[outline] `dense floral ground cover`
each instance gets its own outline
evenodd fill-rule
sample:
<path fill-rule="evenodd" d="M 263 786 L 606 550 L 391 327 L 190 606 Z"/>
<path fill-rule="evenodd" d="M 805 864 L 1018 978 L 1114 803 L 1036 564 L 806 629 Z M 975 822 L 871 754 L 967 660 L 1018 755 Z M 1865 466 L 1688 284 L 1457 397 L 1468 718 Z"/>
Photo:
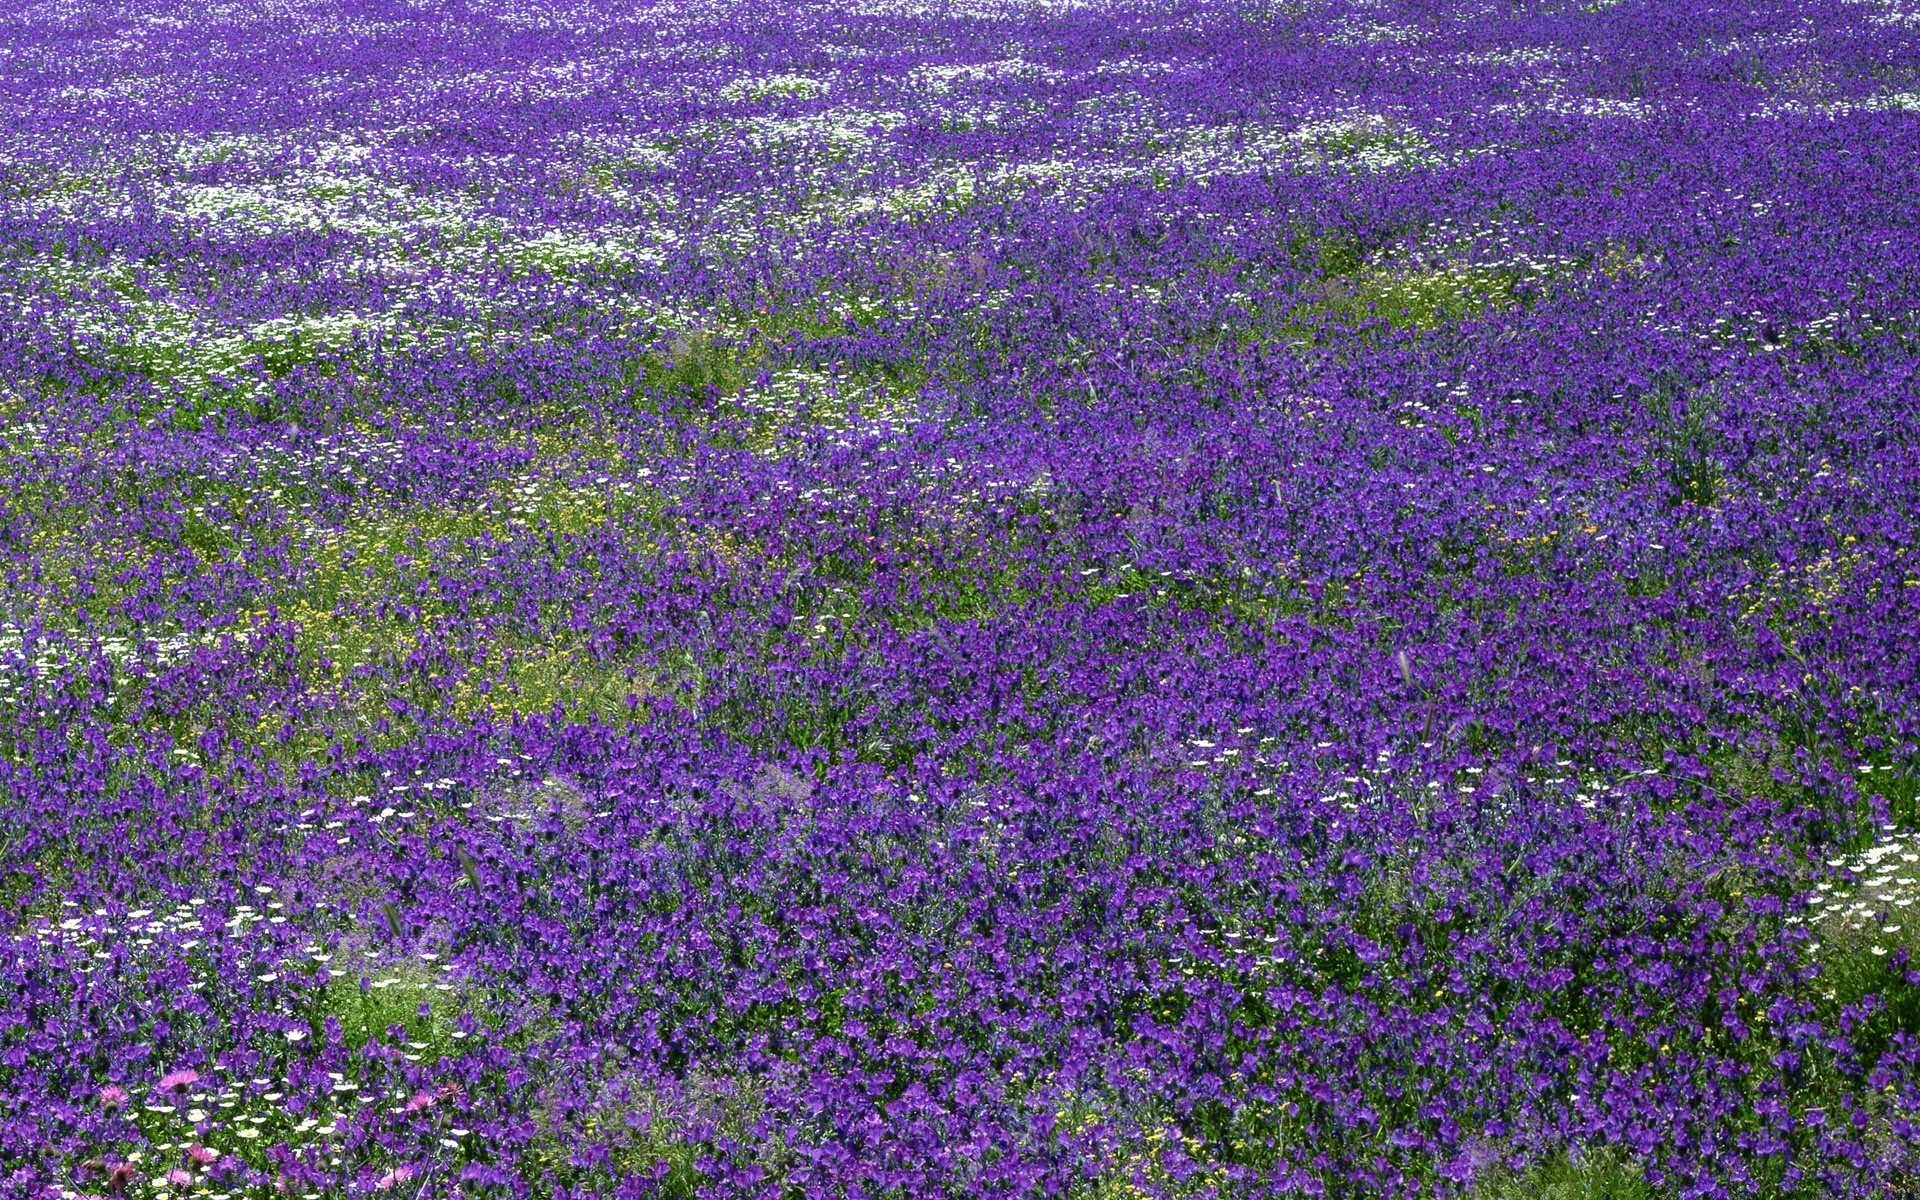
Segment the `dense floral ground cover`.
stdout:
<path fill-rule="evenodd" d="M 19 5 L 0 18 L 0 559 L 0 1192 L 7 1196 L 1482 1196 L 1568 1178 L 1649 1197 L 1913 1194 L 1920 1104 L 1915 633 L 1920 627 L 1920 11 L 1907 0 L 1179 3 L 362 3 Z"/>

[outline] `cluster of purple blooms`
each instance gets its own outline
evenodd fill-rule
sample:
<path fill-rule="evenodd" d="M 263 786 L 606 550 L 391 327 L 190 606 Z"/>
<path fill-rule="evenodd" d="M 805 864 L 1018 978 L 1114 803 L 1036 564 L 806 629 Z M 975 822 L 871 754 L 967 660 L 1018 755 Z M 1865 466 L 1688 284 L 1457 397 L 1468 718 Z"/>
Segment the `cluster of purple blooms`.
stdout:
<path fill-rule="evenodd" d="M 1461 1196 L 1604 1163 L 1648 1197 L 1880 1196 L 1920 1187 L 1920 916 L 1914 905 L 1920 726 L 1920 9 L 1905 0 L 1670 5 L 1653 0 L 848 0 L 844 3 L 58 3 L 0 16 L 0 1196 L 1003 1197 Z"/>

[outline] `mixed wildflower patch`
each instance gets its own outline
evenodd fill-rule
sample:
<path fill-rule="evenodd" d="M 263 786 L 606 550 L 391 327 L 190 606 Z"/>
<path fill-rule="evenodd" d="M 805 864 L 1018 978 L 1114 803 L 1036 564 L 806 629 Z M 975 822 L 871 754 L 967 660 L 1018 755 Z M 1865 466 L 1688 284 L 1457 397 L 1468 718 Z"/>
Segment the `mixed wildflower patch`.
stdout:
<path fill-rule="evenodd" d="M 0 1198 L 575 1197 L 1894 1196 L 1920 1189 L 1920 558 L 1920 16 L 1896 3 L 1046 2 L 408 6 L 288 2 L 266 7 L 52 4 L 12 13 L 0 66 L 0 1176 Z"/>

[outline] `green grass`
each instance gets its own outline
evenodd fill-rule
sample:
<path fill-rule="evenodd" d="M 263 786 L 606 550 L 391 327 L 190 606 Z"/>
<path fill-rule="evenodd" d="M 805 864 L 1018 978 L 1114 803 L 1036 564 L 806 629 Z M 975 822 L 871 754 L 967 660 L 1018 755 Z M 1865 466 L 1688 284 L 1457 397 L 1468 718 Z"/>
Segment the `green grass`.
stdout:
<path fill-rule="evenodd" d="M 1920 906 L 1870 903 L 1867 911 L 1856 915 L 1840 908 L 1812 922 L 1819 948 L 1809 953 L 1820 969 L 1812 984 L 1815 1003 L 1829 1021 L 1837 1020 L 1839 1012 L 1849 1007 L 1868 1013 L 1856 1026 L 1853 1042 L 1870 1056 L 1900 1031 L 1912 1036 L 1920 1032 L 1920 988 L 1906 982 L 1905 973 L 1920 966 Z M 1898 863 L 1897 868 L 1902 874 L 1914 873 L 1916 864 Z M 1905 887 L 1903 898 L 1920 895 L 1920 889 Z M 1857 898 L 1868 899 L 1863 888 Z"/>
<path fill-rule="evenodd" d="M 405 961 L 378 967 L 367 966 L 366 986 L 352 973 L 333 976 L 309 1016 L 315 1038 L 325 1038 L 329 1020 L 339 1023 L 343 1044 L 358 1051 L 372 1041 L 398 1045 L 427 1063 L 452 1052 L 460 1039 L 454 1037 L 458 991 L 443 991 L 435 973 L 419 962 Z"/>
<path fill-rule="evenodd" d="M 1356 324 L 1379 320 L 1396 329 L 1425 330 L 1479 316 L 1517 303 L 1515 287 L 1520 277 L 1516 272 L 1463 264 L 1440 267 L 1399 267 L 1384 265 L 1330 275 L 1306 309 L 1308 318 Z"/>
<path fill-rule="evenodd" d="M 1572 1154 L 1562 1155 L 1518 1172 L 1501 1167 L 1477 1180 L 1471 1195 L 1474 1200 L 1652 1200 L 1656 1193 L 1646 1181 L 1641 1167 L 1610 1147 L 1594 1147 Z"/>
<path fill-rule="evenodd" d="M 589 1086 L 583 1103 L 542 1106 L 538 1111 L 539 1135 L 520 1161 L 522 1174 L 546 1189 L 558 1184 L 611 1190 L 621 1181 L 636 1175 L 655 1176 L 655 1195 L 667 1200 L 693 1200 L 704 1180 L 697 1168 L 697 1160 L 710 1151 L 709 1144 L 690 1139 L 694 1127 L 705 1129 L 713 1142 L 760 1146 L 756 1157 L 773 1179 L 781 1178 L 792 1163 L 783 1144 L 766 1142 L 754 1131 L 767 1106 L 761 1085 L 749 1076 L 694 1075 L 670 1102 L 642 1081 L 622 1075 L 617 1049 L 606 1074 Z M 584 1145 L 604 1148 L 605 1161 L 584 1166 L 575 1152 Z"/>

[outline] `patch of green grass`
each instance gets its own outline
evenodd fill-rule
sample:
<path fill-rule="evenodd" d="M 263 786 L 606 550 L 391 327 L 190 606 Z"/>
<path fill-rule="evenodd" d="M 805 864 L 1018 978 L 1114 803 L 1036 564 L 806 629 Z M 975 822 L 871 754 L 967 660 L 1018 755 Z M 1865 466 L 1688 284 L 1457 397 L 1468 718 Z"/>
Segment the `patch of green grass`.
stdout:
<path fill-rule="evenodd" d="M 1314 139 L 1323 152 L 1348 157 L 1370 149 L 1421 149 L 1425 147 L 1424 140 L 1384 122 L 1376 123 L 1355 122 L 1325 133 Z"/>
<path fill-rule="evenodd" d="M 719 90 L 721 98 L 731 100 L 760 100 L 770 98 L 813 98 L 827 94 L 828 84 L 806 76 L 784 73 L 757 79 L 738 80 Z"/>
<path fill-rule="evenodd" d="M 652 675 L 637 673 L 630 666 L 574 648 L 518 657 L 506 668 L 504 681 L 483 694 L 468 689 L 456 698 L 456 708 L 465 700 L 475 710 L 486 708 L 499 715 L 549 712 L 557 706 L 568 711 L 577 720 L 593 715 L 608 725 L 620 726 L 640 713 L 640 705 L 657 692 Z"/>
<path fill-rule="evenodd" d="M 17 909 L 18 928 L 25 928 L 35 915 L 50 917 L 60 909 L 59 900 L 72 891 L 75 871 L 79 864 L 66 838 L 44 846 L 30 858 L 16 861 L 10 850 L 0 861 L 0 926 L 15 928 L 14 914 Z"/>
<path fill-rule="evenodd" d="M 398 962 L 377 968 L 369 967 L 365 986 L 350 972 L 333 976 L 309 1017 L 316 1038 L 324 1037 L 329 1018 L 338 1022 L 345 1045 L 357 1051 L 372 1041 L 396 1043 L 426 1062 L 450 1053 L 457 1042 L 453 1017 L 458 992 L 439 990 L 442 985 L 425 965 L 414 962 Z"/>
<path fill-rule="evenodd" d="M 635 397 L 656 396 L 662 407 L 675 408 L 736 393 L 745 385 L 754 356 L 750 348 L 698 331 L 678 335 L 663 352 L 642 356 L 627 367 L 627 391 Z"/>
<path fill-rule="evenodd" d="M 1443 267 L 1398 268 L 1385 266 L 1333 273 L 1308 309 L 1313 316 L 1351 323 L 1379 320 L 1394 328 L 1425 330 L 1485 314 L 1516 303 L 1517 274 L 1503 270 L 1463 264 Z"/>
<path fill-rule="evenodd" d="M 1869 995 L 1877 995 L 1889 1034 L 1894 1027 L 1911 1033 L 1920 1032 L 1920 989 L 1904 981 L 1903 975 L 1920 955 L 1920 918 L 1907 914 L 1912 910 L 1900 910 L 1869 919 L 1856 928 L 1844 930 L 1822 944 L 1820 983 L 1826 988 L 1822 995 L 1836 1008 L 1857 1003 Z M 1896 966 L 1904 950 L 1908 967 Z"/>
<path fill-rule="evenodd" d="M 625 1077 L 616 1069 L 590 1087 L 590 1096 L 564 1107 L 546 1103 L 538 1110 L 539 1136 L 520 1161 L 523 1174 L 545 1183 L 611 1189 L 621 1180 L 637 1175 L 654 1176 L 655 1195 L 672 1200 L 692 1200 L 705 1180 L 696 1165 L 710 1150 L 709 1143 L 692 1141 L 691 1131 L 702 1128 L 712 1140 L 751 1150 L 752 1155 L 771 1178 L 780 1178 L 793 1163 L 786 1147 L 777 1140 L 770 1142 L 758 1131 L 767 1107 L 763 1087 L 750 1076 L 694 1075 L 671 1101 L 643 1080 Z M 580 1146 L 599 1146 L 605 1155 L 597 1162 L 578 1155 Z"/>
<path fill-rule="evenodd" d="M 1106 1169 L 1067 1193 L 1076 1200 L 1146 1200 L 1150 1197 L 1215 1197 L 1227 1186 L 1226 1160 L 1211 1153 L 1215 1148 L 1184 1134 L 1172 1123 L 1149 1121 L 1137 1137 L 1116 1148 L 1117 1155 Z M 1069 1132 L 1076 1132 L 1096 1117 L 1094 1111 L 1076 1102 L 1060 1115 L 1061 1123 Z"/>
<path fill-rule="evenodd" d="M 1502 1168 L 1482 1176 L 1471 1193 L 1473 1200 L 1652 1200 L 1655 1194 L 1641 1167 L 1612 1147 L 1586 1147 L 1548 1160 L 1518 1172 Z"/>
<path fill-rule="evenodd" d="M 1810 953 L 1820 969 L 1813 983 L 1814 1002 L 1834 1020 L 1843 1008 L 1866 1014 L 1855 1027 L 1854 1044 L 1870 1055 L 1901 1030 L 1910 1036 L 1920 1032 L 1920 988 L 1906 981 L 1906 975 L 1920 964 L 1920 906 L 1875 898 L 1863 888 L 1830 904 L 1825 915 L 1813 922 L 1818 948 Z M 1917 865 L 1895 860 L 1876 869 L 1912 876 Z M 1896 899 L 1912 900 L 1916 890 L 1907 884 Z"/>

